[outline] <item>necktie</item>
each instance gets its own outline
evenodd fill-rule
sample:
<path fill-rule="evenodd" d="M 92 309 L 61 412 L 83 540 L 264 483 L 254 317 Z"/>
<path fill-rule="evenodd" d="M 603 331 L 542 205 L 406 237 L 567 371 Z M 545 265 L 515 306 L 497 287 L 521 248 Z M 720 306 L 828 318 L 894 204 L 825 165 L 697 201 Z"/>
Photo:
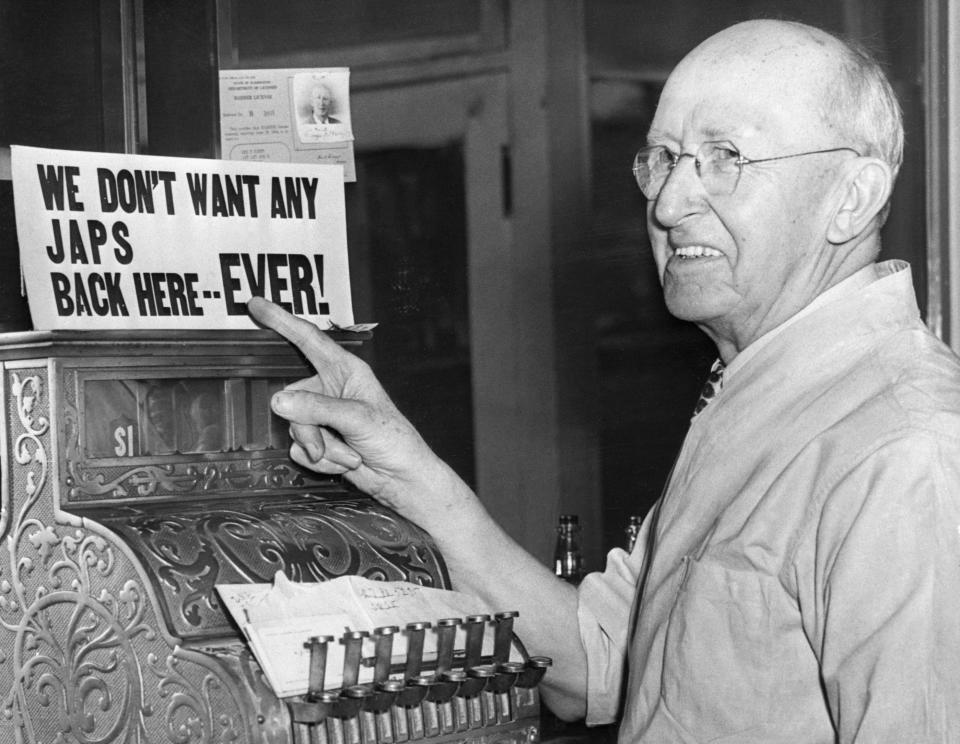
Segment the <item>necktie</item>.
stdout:
<path fill-rule="evenodd" d="M 725 366 L 722 360 L 718 358 L 711 367 L 710 373 L 704 385 L 694 409 L 692 418 L 699 414 L 715 396 L 719 393 L 722 388 L 723 380 L 723 373 Z"/>

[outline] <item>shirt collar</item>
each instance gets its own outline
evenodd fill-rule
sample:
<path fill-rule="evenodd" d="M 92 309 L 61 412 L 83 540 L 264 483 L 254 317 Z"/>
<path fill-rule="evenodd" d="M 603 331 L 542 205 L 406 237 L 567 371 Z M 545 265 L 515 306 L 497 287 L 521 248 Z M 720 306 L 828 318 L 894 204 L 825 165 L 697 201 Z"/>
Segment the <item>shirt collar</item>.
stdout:
<path fill-rule="evenodd" d="M 879 264 L 871 263 L 817 296 L 814 300 L 788 319 L 756 340 L 740 352 L 725 368 L 723 374 L 724 383 L 728 382 L 732 375 L 760 350 L 792 324 L 823 306 L 838 299 L 854 294 L 878 279 L 904 269 L 908 265 L 902 261 L 887 261 Z"/>

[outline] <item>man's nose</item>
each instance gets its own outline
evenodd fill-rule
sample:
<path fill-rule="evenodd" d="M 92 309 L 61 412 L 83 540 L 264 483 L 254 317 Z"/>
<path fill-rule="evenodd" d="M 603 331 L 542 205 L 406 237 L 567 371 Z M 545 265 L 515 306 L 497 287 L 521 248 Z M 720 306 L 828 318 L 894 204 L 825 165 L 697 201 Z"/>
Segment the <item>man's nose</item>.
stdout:
<path fill-rule="evenodd" d="M 665 227 L 672 227 L 682 222 L 685 217 L 701 211 L 705 203 L 705 193 L 699 175 L 695 155 L 683 152 L 667 177 L 656 199 L 654 211 L 654 215 L 658 223 Z"/>

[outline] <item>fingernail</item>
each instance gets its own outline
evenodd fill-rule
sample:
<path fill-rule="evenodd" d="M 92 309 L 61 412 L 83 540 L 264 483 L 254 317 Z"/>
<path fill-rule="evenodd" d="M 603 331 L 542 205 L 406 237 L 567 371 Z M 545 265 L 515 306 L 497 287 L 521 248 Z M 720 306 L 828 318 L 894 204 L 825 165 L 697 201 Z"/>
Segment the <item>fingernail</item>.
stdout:
<path fill-rule="evenodd" d="M 356 452 L 346 452 L 338 459 L 343 466 L 350 470 L 353 470 L 359 467 L 363 462 L 361 457 Z"/>
<path fill-rule="evenodd" d="M 291 404 L 291 395 L 285 392 L 278 392 L 272 397 L 271 404 L 274 411 L 279 414 L 283 414 L 287 412 Z"/>

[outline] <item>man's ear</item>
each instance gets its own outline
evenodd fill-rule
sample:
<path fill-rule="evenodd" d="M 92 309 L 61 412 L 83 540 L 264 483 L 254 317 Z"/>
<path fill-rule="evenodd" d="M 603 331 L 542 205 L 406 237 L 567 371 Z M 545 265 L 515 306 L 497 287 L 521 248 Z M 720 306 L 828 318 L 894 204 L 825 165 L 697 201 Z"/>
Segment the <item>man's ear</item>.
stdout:
<path fill-rule="evenodd" d="M 842 197 L 840 205 L 829 226 L 827 238 L 832 244 L 842 244 L 856 237 L 866 230 L 885 206 L 889 198 L 893 184 L 893 174 L 888 164 L 878 158 L 868 157 L 861 157 L 849 162 L 840 185 Z"/>

